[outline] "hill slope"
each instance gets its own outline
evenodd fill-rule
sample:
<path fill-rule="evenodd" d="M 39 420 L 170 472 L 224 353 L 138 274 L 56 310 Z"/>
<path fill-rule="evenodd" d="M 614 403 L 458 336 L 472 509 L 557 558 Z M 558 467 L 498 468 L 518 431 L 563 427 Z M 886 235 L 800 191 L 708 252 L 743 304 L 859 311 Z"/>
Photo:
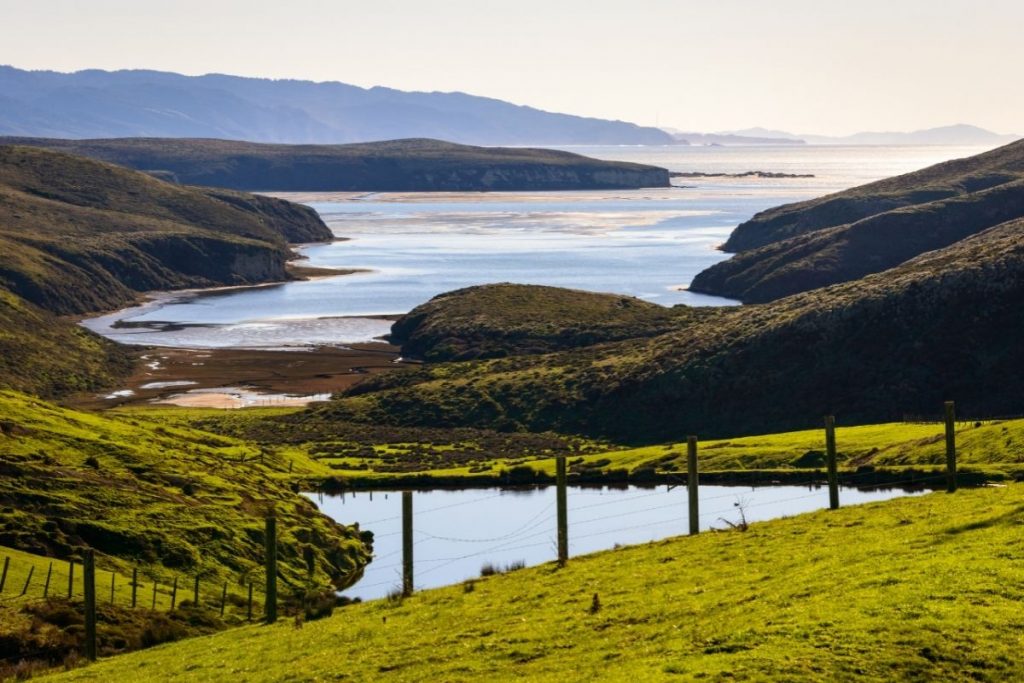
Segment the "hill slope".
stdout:
<path fill-rule="evenodd" d="M 0 385 L 50 398 L 54 398 L 82 391 L 93 391 L 110 386 L 118 379 L 131 371 L 133 363 L 128 350 L 33 305 L 11 293 L 0 289 Z"/>
<path fill-rule="evenodd" d="M 4 476 L 0 478 L 0 544 L 65 560 L 86 546 L 96 549 L 105 564 L 124 569 L 136 565 L 162 580 L 174 573 L 239 584 L 244 578 L 261 576 L 263 516 L 275 510 L 282 530 L 281 576 L 286 586 L 302 586 L 308 572 L 301 546 L 313 546 L 315 579 L 343 587 L 356 579 L 369 556 L 357 529 L 344 527 L 317 513 L 315 506 L 293 491 L 289 470 L 296 476 L 325 473 L 306 457 L 277 449 L 264 451 L 248 443 L 183 426 L 168 427 L 137 412 L 125 419 L 69 410 L 14 392 L 0 390 L 0 459 Z"/>
<path fill-rule="evenodd" d="M 79 313 L 117 307 L 133 300 L 137 292 L 156 289 L 245 284 L 288 279 L 285 264 L 291 256 L 287 240 L 330 239 L 332 235 L 311 209 L 269 198 L 180 187 L 117 166 L 38 148 L 0 146 L 0 286 L 55 313 Z"/>
<path fill-rule="evenodd" d="M 544 355 L 428 366 L 393 378 L 385 375 L 370 379 L 332 403 L 310 410 L 309 420 L 338 419 L 402 425 L 466 425 L 579 433 L 650 443 L 696 434 L 730 436 L 812 426 L 828 411 L 856 424 L 934 412 L 944 399 L 956 398 L 966 414 L 1018 414 L 1022 404 L 1017 388 L 1024 380 L 1024 357 L 1018 341 L 1024 330 L 1018 304 L 1024 293 L 1024 219 L 996 227 L 882 273 L 767 304 L 723 311 L 706 321 L 693 321 L 668 334 Z"/>
<path fill-rule="evenodd" d="M 1022 179 L 1007 182 L 994 187 L 921 204 L 891 210 L 845 225 L 813 231 L 740 253 L 699 273 L 688 288 L 692 291 L 707 293 L 739 299 L 747 303 L 764 302 L 836 283 L 849 281 L 894 267 L 920 254 L 945 247 L 995 225 L 1024 216 L 1024 173 Z"/>
<path fill-rule="evenodd" d="M 379 87 L 366 89 L 342 83 L 260 79 L 217 74 L 194 76 L 145 70 L 57 72 L 29 71 L 0 65 L 0 134 L 76 138 L 103 137 L 197 137 L 291 143 L 340 143 L 415 137 L 432 137 L 473 144 L 672 144 L 672 136 L 656 128 L 642 127 L 630 123 L 552 113 L 499 100 L 458 93 L 408 92 Z"/>
<path fill-rule="evenodd" d="M 332 235 L 312 209 L 276 199 L 223 190 L 186 188 L 160 181 L 145 174 L 104 163 L 49 150 L 0 145 L 0 351 L 0 385 L 50 397 L 106 386 L 129 369 L 128 352 L 56 316 L 106 310 L 132 303 L 141 291 L 157 289 L 246 284 L 290 278 L 284 265 L 293 256 L 287 242 L 330 239 Z"/>
<path fill-rule="evenodd" d="M 654 336 L 678 328 L 687 322 L 716 314 L 716 309 L 679 306 L 670 309 L 629 296 L 596 293 L 542 286 L 499 284 L 467 288 L 439 295 L 405 315 L 392 326 L 391 342 L 401 345 L 403 356 L 434 361 L 501 357 L 509 355 L 534 354 L 587 346 L 603 342 Z"/>
<path fill-rule="evenodd" d="M 0 138 L 0 143 L 46 147 L 122 165 L 181 183 L 243 190 L 284 191 L 448 191 L 612 189 L 669 186 L 667 170 L 635 163 L 603 161 L 561 151 L 540 149 L 475 147 L 428 139 L 414 139 L 344 145 L 274 145 L 206 139 L 135 138 L 96 140 L 68 140 L 29 138 Z"/>
<path fill-rule="evenodd" d="M 246 628 L 114 658 L 55 677 L 56 681 L 206 681 L 230 675 L 249 681 L 350 679 L 358 681 L 509 680 L 773 680 L 777 681 L 1014 680 L 1024 675 L 1024 661 L 1015 638 L 1023 592 L 1017 565 L 1024 559 L 1019 533 L 1024 505 L 1024 487 L 962 491 L 821 512 L 754 525 L 745 533 L 709 533 L 573 558 L 562 571 L 548 565 L 474 581 L 471 589 L 462 586 L 426 591 L 399 603 L 380 601 L 347 607 L 342 613 L 297 629 L 288 624 Z"/>
<path fill-rule="evenodd" d="M 1024 141 L 1018 141 L 980 155 L 941 163 L 918 171 L 878 181 L 811 200 L 781 206 L 764 211 L 737 227 L 723 246 L 724 251 L 739 252 L 781 241 L 797 235 L 846 224 L 902 207 L 917 205 L 988 189 L 1024 178 Z"/>

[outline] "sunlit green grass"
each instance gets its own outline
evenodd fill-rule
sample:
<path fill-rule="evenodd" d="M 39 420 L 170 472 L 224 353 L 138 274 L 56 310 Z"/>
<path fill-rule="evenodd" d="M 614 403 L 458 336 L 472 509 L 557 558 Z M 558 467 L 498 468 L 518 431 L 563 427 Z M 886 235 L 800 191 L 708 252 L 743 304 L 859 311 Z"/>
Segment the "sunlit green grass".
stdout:
<path fill-rule="evenodd" d="M 372 444 L 373 456 L 321 456 L 316 453 L 323 441 L 290 444 L 283 449 L 309 474 L 348 477 L 370 482 L 384 481 L 414 474 L 428 474 L 435 477 L 486 478 L 522 464 L 553 476 L 556 459 L 538 453 L 507 457 L 488 457 L 484 453 L 474 465 L 458 464 L 397 473 L 377 469 L 380 457 L 401 454 L 408 448 L 426 448 L 443 459 L 444 453 L 454 448 L 450 443 L 397 441 Z M 864 466 L 897 469 L 902 467 L 941 468 L 945 466 L 944 424 L 938 423 L 899 422 L 880 424 L 837 427 L 837 449 L 840 468 L 853 469 Z M 699 441 L 699 467 L 704 472 L 723 472 L 757 470 L 790 471 L 816 466 L 825 450 L 824 428 L 736 438 Z M 1008 475 L 1024 470 L 1024 419 L 1000 421 L 960 422 L 956 424 L 958 464 L 972 470 Z M 652 469 L 659 472 L 684 472 L 686 468 L 686 444 L 681 442 L 626 449 L 617 448 L 569 458 L 578 465 L 591 466 L 594 471 Z M 202 420 L 204 425 L 218 431 L 217 424 L 228 426 L 227 432 L 238 431 L 238 425 L 299 412 L 297 408 L 257 409 L 227 412 L 215 410 L 132 408 L 115 413 L 127 419 L 137 415 L 162 424 L 183 426 Z M 345 430 L 340 430 L 334 443 L 345 444 Z M 596 442 L 589 445 L 592 450 L 600 447 Z M 282 433 L 290 428 L 282 424 Z"/>
<path fill-rule="evenodd" d="M 939 423 L 901 423 L 837 427 L 837 451 L 840 464 L 847 466 L 874 465 L 936 465 L 945 463 L 944 425 Z M 699 454 L 702 470 L 774 469 L 798 466 L 797 462 L 810 451 L 825 452 L 825 434 L 823 429 L 699 442 Z M 1024 464 L 1024 420 L 957 423 L 957 462 L 968 464 Z M 686 443 L 664 445 L 611 452 L 599 457 L 609 458 L 619 467 L 636 467 L 651 463 L 670 455 L 685 468 Z"/>
<path fill-rule="evenodd" d="M 0 546 L 0 573 L 6 559 L 8 563 L 8 573 L 0 595 L 0 606 L 9 607 L 25 601 L 34 600 L 44 597 L 69 598 L 69 562 L 24 552 L 14 549 Z M 97 600 L 108 603 L 111 598 L 111 575 L 114 577 L 114 600 L 119 605 L 131 605 L 131 573 L 124 574 L 117 570 L 99 568 L 96 572 Z M 80 561 L 75 561 L 70 597 L 80 601 L 84 596 L 83 568 Z M 151 605 L 151 582 L 144 585 L 149 594 L 140 588 L 137 596 L 138 604 Z M 158 594 L 158 605 L 162 608 L 169 607 L 169 598 L 164 590 Z M 144 576 L 139 576 L 139 583 L 143 584 Z M 47 591 L 47 574 L 50 575 Z M 146 600 L 141 599 L 143 595 L 147 596 Z"/>
<path fill-rule="evenodd" d="M 273 509 L 279 520 L 282 557 L 279 569 L 291 582 L 303 581 L 309 572 L 299 547 L 317 537 L 315 577 L 319 582 L 353 580 L 367 553 L 353 531 L 344 529 L 317 513 L 294 489 L 295 479 L 322 477 L 330 469 L 310 459 L 300 448 L 271 448 L 196 429 L 185 422 L 173 423 L 151 418 L 145 411 L 124 415 L 72 411 L 16 392 L 0 391 L 0 409 L 5 427 L 0 436 L 0 461 L 6 467 L 0 481 L 0 529 L 8 545 L 42 552 L 60 558 L 79 556 L 81 547 L 89 545 L 97 549 L 97 567 L 130 575 L 133 567 L 139 567 L 147 581 L 155 579 L 165 587 L 176 577 L 190 588 L 195 576 L 219 591 L 226 580 L 233 592 L 241 591 L 248 581 L 261 582 L 263 518 Z"/>
<path fill-rule="evenodd" d="M 475 581 L 472 591 L 460 586 L 422 592 L 400 604 L 380 601 L 345 608 L 330 618 L 297 629 L 289 620 L 274 626 L 249 627 L 119 657 L 62 676 L 63 680 L 103 681 L 460 680 L 762 680 L 803 681 L 872 680 L 1019 680 L 1024 674 L 1024 573 L 1024 484 L 889 501 L 756 524 L 747 532 L 706 533 L 574 558 L 560 571 L 550 564 Z"/>

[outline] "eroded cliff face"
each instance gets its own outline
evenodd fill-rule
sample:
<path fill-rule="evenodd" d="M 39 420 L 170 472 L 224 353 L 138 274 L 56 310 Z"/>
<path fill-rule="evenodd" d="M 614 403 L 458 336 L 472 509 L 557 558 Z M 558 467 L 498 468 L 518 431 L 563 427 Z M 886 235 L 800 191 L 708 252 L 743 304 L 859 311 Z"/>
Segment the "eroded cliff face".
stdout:
<path fill-rule="evenodd" d="M 80 314 L 113 309 L 131 304 L 143 291 L 254 284 L 290 279 L 285 266 L 291 253 L 283 246 L 227 240 L 201 235 L 141 235 L 105 240 L 103 244 L 89 244 L 88 240 L 48 245 L 45 252 L 35 252 L 36 262 L 31 269 L 20 270 L 0 264 L 0 278 L 11 292 L 51 312 L 61 314 Z"/>

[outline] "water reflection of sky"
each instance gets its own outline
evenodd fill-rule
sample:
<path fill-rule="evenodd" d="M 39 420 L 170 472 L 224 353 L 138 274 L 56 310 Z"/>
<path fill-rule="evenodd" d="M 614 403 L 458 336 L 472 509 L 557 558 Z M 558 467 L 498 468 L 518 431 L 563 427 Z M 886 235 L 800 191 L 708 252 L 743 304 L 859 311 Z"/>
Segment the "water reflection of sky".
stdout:
<path fill-rule="evenodd" d="M 366 316 L 405 312 L 437 294 L 474 285 L 498 282 L 540 284 L 634 295 L 661 304 L 721 304 L 729 301 L 679 291 L 696 273 L 726 256 L 715 250 L 738 222 L 766 205 L 765 199 L 731 198 L 716 204 L 693 206 L 683 197 L 657 201 L 658 209 L 649 209 L 646 201 L 551 202 L 523 205 L 474 201 L 473 194 L 461 202 L 417 202 L 407 203 L 352 201 L 314 204 L 336 235 L 350 239 L 301 248 L 311 266 L 367 269 L 352 275 L 189 297 L 170 297 L 132 311 L 89 322 L 90 327 L 128 343 L 200 346 L 256 346 L 365 341 L 387 331 L 387 323 L 365 320 Z M 145 327 L 112 329 L 115 320 L 126 320 L 134 324 L 168 322 L 203 326 L 163 331 Z"/>
<path fill-rule="evenodd" d="M 414 496 L 414 534 L 415 584 L 417 589 L 448 585 L 478 576 L 483 563 L 502 565 L 522 561 L 531 566 L 555 559 L 555 488 L 542 488 L 415 491 Z M 688 528 L 686 488 L 629 488 L 570 488 L 568 498 L 570 554 L 577 555 L 684 534 Z M 370 599 L 382 597 L 401 583 L 401 492 L 376 491 L 315 499 L 324 513 L 344 524 L 360 523 L 360 527 L 374 532 L 374 559 L 359 582 L 345 594 Z M 794 486 L 750 487 L 701 486 L 700 493 L 701 529 L 727 528 L 729 522 L 739 522 L 738 502 L 743 505 L 747 520 L 753 523 L 828 507 L 827 488 Z M 840 497 L 843 506 L 883 500 L 909 494 L 899 489 L 867 491 L 843 487 Z"/>

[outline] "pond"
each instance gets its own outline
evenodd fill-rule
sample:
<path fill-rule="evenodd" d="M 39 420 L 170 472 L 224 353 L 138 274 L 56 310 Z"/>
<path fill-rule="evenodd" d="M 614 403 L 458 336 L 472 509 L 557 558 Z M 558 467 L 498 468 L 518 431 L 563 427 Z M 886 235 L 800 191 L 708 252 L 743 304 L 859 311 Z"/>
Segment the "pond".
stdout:
<path fill-rule="evenodd" d="M 546 487 L 416 491 L 413 495 L 414 525 L 414 583 L 417 590 L 454 584 L 480 575 L 483 565 L 505 566 L 515 563 L 535 565 L 556 559 L 555 486 Z M 685 487 L 571 487 L 568 492 L 569 541 L 570 557 L 688 533 L 687 495 Z M 335 496 L 310 495 L 324 513 L 343 524 L 360 523 L 360 529 L 374 531 L 374 558 L 362 579 L 343 594 L 365 600 L 380 598 L 401 586 L 401 491 L 364 491 Z M 751 522 L 794 515 L 828 507 L 828 487 L 810 486 L 701 486 L 700 491 L 700 529 L 725 528 L 740 521 L 741 512 Z M 840 503 L 845 506 L 922 493 L 895 488 L 870 490 L 844 487 L 840 491 Z"/>

